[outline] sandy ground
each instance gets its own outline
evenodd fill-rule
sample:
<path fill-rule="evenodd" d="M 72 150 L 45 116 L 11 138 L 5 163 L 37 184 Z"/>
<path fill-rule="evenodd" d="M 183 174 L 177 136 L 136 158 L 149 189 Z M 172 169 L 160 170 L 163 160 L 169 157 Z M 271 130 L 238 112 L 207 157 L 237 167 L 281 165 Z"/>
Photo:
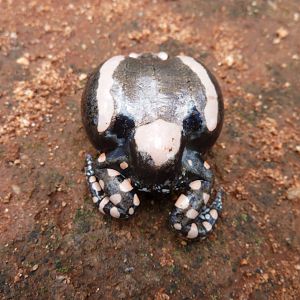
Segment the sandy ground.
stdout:
<path fill-rule="evenodd" d="M 299 134 L 300 96 L 300 5 L 298 0 L 216 1 L 193 0 L 177 1 L 107 1 L 40 1 L 0 0 L 0 258 L 0 296 L 5 299 L 300 299 L 300 139 Z M 81 123 L 80 110 L 80 98 L 87 74 L 102 61 L 115 54 L 162 50 L 175 55 L 182 53 L 200 59 L 214 71 L 222 87 L 225 100 L 226 115 L 223 133 L 208 157 L 217 177 L 217 186 L 222 186 L 226 192 L 223 215 L 213 234 L 205 242 L 187 243 L 179 238 L 168 228 L 167 217 L 175 199 L 145 199 L 135 217 L 128 221 L 117 221 L 100 215 L 93 206 L 88 194 L 83 173 L 84 156 L 86 152 L 96 153 L 88 141 Z"/>

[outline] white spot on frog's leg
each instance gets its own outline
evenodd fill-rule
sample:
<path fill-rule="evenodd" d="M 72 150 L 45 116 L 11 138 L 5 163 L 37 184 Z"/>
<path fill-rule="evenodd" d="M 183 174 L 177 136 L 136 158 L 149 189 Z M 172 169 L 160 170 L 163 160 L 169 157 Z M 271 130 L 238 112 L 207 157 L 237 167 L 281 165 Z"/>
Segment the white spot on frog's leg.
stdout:
<path fill-rule="evenodd" d="M 162 60 L 167 60 L 168 58 L 168 54 L 165 52 L 160 52 L 156 55 Z"/>
<path fill-rule="evenodd" d="M 102 198 L 104 199 L 100 202 L 99 209 L 101 213 L 105 214 L 104 210 L 102 209 L 106 206 L 105 205 L 109 203 L 109 198 L 108 197 L 104 197 L 106 198 Z"/>
<path fill-rule="evenodd" d="M 104 181 L 103 180 L 99 180 L 99 183 L 102 190 L 104 189 Z"/>
<path fill-rule="evenodd" d="M 185 56 L 178 56 L 184 64 L 188 66 L 194 73 L 196 73 L 199 78 L 204 86 L 207 101 L 204 110 L 204 115 L 206 122 L 207 127 L 209 131 L 213 131 L 217 126 L 218 114 L 218 97 L 216 89 L 205 68 L 199 63 L 191 57 Z"/>
<path fill-rule="evenodd" d="M 106 159 L 106 155 L 107 154 L 103 153 L 101 154 L 100 154 L 98 158 L 98 162 L 101 163 L 105 161 Z"/>
<path fill-rule="evenodd" d="M 176 124 L 165 121 L 161 119 L 159 119 L 151 123 L 141 126 L 136 129 L 135 138 L 136 144 L 139 152 L 144 152 L 150 155 L 156 166 L 160 166 L 165 163 L 170 159 L 174 158 L 180 147 L 181 135 L 181 127 Z"/>
<path fill-rule="evenodd" d="M 193 165 L 192 160 L 188 160 L 188 164 L 192 167 Z"/>
<path fill-rule="evenodd" d="M 125 180 L 121 183 L 120 184 L 119 186 L 121 191 L 126 192 L 128 192 L 132 190 L 133 188 L 129 181 L 127 179 L 123 179 Z"/>
<path fill-rule="evenodd" d="M 108 175 L 111 177 L 115 177 L 121 174 L 117 171 L 113 169 L 107 169 Z"/>
<path fill-rule="evenodd" d="M 114 194 L 110 196 L 110 201 L 115 205 L 116 205 L 121 202 L 122 198 L 120 194 Z"/>
<path fill-rule="evenodd" d="M 126 57 L 122 56 L 114 56 L 105 62 L 100 69 L 100 73 L 98 81 L 98 86 L 96 96 L 98 107 L 98 123 L 97 128 L 98 132 L 104 132 L 109 126 L 114 113 L 114 101 L 110 91 L 112 87 L 114 82 L 113 75 L 115 71 L 121 62 Z"/>
<path fill-rule="evenodd" d="M 210 165 L 205 161 L 204 163 L 204 167 L 207 169 L 210 169 Z"/>
<path fill-rule="evenodd" d="M 212 209 L 210 212 L 211 217 L 215 220 L 218 218 L 218 213 L 216 209 Z"/>
<path fill-rule="evenodd" d="M 139 206 L 140 205 L 140 201 L 138 196 L 136 195 L 138 194 L 134 194 L 133 203 L 135 206 Z"/>
<path fill-rule="evenodd" d="M 91 176 L 90 178 L 89 176 L 89 182 L 91 183 L 96 182 L 96 177 L 95 176 Z"/>
<path fill-rule="evenodd" d="M 127 168 L 128 168 L 128 163 L 124 162 L 120 163 L 120 168 L 123 170 Z"/>
<path fill-rule="evenodd" d="M 206 221 L 205 220 L 202 224 L 206 231 L 208 232 L 212 229 L 212 225 L 208 222 Z"/>
<path fill-rule="evenodd" d="M 131 209 L 130 207 L 128 212 L 130 215 L 134 214 L 134 210 L 131 206 Z"/>
<path fill-rule="evenodd" d="M 203 199 L 205 204 L 207 204 L 209 200 L 210 196 L 209 194 L 205 193 L 203 193 Z"/>
<path fill-rule="evenodd" d="M 176 207 L 184 210 L 184 209 L 188 208 L 189 204 L 189 200 L 188 197 L 183 194 L 181 194 L 177 200 L 175 204 Z"/>
<path fill-rule="evenodd" d="M 120 214 L 117 208 L 116 207 L 112 207 L 110 210 L 110 215 L 115 218 L 119 218 L 120 216 Z"/>
<path fill-rule="evenodd" d="M 201 187 L 201 180 L 196 180 L 192 182 L 189 184 L 189 185 L 192 190 L 199 190 Z"/>
<path fill-rule="evenodd" d="M 101 189 L 101 188 L 98 182 L 94 182 L 92 185 L 92 188 L 96 191 L 100 191 Z"/>
<path fill-rule="evenodd" d="M 196 210 L 192 208 L 190 209 L 186 212 L 186 216 L 191 219 L 195 219 L 198 215 L 199 214 L 197 210 L 196 212 Z"/>
<path fill-rule="evenodd" d="M 191 227 L 188 233 L 187 238 L 193 239 L 197 237 L 198 235 L 198 228 L 196 224 L 194 222 L 193 224 L 192 222 Z"/>
<path fill-rule="evenodd" d="M 176 223 L 172 226 L 177 230 L 181 230 L 182 229 L 182 225 L 180 223 Z"/>

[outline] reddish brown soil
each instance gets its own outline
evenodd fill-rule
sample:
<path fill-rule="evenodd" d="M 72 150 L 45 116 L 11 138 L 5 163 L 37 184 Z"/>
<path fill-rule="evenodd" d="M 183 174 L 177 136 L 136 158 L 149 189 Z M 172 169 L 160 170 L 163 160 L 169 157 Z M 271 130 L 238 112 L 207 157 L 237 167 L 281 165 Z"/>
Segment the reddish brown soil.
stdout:
<path fill-rule="evenodd" d="M 114 1 L 0 0 L 0 249 L 0 294 L 3 299 L 300 299 L 300 150 L 299 123 L 300 107 L 300 8 L 298 0 L 216 1 L 195 0 L 175 1 Z M 83 173 L 84 155 L 86 151 L 95 153 L 87 139 L 81 123 L 80 110 L 80 99 L 87 72 L 113 54 L 161 50 L 174 54 L 183 53 L 202 60 L 215 72 L 221 84 L 225 98 L 226 118 L 222 135 L 211 152 L 209 160 L 215 171 L 218 185 L 225 189 L 224 213 L 214 232 L 206 241 L 187 244 L 168 229 L 167 218 L 174 200 L 156 199 L 144 201 L 135 217 L 128 221 L 120 222 L 100 215 L 93 206 L 88 194 Z"/>

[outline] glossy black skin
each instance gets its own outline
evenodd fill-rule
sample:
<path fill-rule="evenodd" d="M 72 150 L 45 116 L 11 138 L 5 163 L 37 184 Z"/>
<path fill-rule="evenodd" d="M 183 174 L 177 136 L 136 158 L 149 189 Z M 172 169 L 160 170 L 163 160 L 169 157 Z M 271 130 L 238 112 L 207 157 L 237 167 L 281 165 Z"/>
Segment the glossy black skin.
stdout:
<path fill-rule="evenodd" d="M 109 158 L 109 164 L 118 170 L 118 164 L 122 161 L 128 161 L 129 168 L 125 171 L 121 170 L 126 176 L 131 178 L 134 185 L 137 189 L 147 191 L 156 191 L 169 190 L 167 191 L 182 190 L 191 179 L 185 178 L 186 168 L 186 162 L 191 153 L 196 153 L 203 162 L 205 155 L 215 142 L 220 134 L 222 127 L 224 115 L 223 97 L 217 81 L 211 72 L 206 68 L 209 75 L 215 86 L 218 96 L 219 106 L 218 120 L 217 127 L 211 132 L 203 125 L 203 121 L 197 109 L 184 119 L 182 125 L 182 135 L 181 146 L 174 160 L 158 168 L 149 162 L 145 162 L 136 149 L 134 138 L 135 128 L 135 121 L 125 116 L 120 114 L 115 117 L 106 131 L 100 134 L 97 130 L 97 120 L 98 122 L 96 93 L 98 82 L 100 65 L 89 77 L 82 98 L 82 118 L 85 129 L 90 140 L 96 149 L 101 152 L 105 152 Z M 153 58 L 149 57 L 150 61 Z"/>

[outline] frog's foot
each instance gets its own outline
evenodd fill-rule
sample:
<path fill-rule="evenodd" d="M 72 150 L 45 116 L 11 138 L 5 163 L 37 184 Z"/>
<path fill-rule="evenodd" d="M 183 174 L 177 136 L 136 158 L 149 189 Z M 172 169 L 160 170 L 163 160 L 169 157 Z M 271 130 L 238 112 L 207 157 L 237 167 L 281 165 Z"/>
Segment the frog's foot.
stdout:
<path fill-rule="evenodd" d="M 212 231 L 215 224 L 222 209 L 222 193 L 220 190 L 217 194 L 215 199 L 209 207 L 203 206 L 203 202 L 206 203 L 208 199 L 203 200 L 203 196 L 207 199 L 208 194 L 198 191 L 198 194 L 194 191 L 189 191 L 187 195 L 181 194 L 175 204 L 175 207 L 170 216 L 171 226 L 176 230 L 189 239 L 204 238 Z"/>
<path fill-rule="evenodd" d="M 127 218 L 133 214 L 140 203 L 139 199 L 132 186 L 129 180 L 124 177 L 121 173 L 116 170 L 108 168 L 98 168 L 94 165 L 97 164 L 90 155 L 87 154 L 85 172 L 89 190 L 92 196 L 93 201 L 102 213 L 117 218 Z"/>

